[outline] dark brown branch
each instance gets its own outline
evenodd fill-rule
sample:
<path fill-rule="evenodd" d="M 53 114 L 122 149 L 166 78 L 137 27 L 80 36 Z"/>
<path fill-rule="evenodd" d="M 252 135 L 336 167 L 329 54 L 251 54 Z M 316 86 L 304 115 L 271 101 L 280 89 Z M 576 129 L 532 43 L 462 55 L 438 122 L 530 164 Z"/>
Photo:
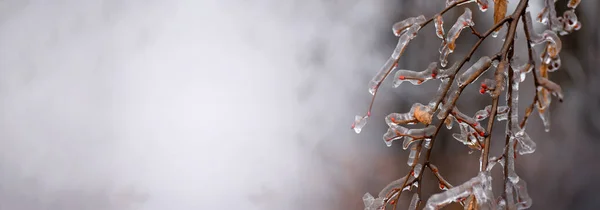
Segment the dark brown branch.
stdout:
<path fill-rule="evenodd" d="M 491 134 L 497 111 L 499 96 L 501 92 L 504 79 L 504 75 L 505 65 L 510 65 L 508 62 L 507 55 L 510 48 L 513 44 L 517 26 L 519 18 L 523 15 L 528 4 L 528 0 L 521 0 L 513 13 L 510 17 L 509 23 L 510 23 L 508 31 L 506 36 L 505 41 L 500 53 L 500 63 L 495 73 L 496 83 L 497 81 L 496 88 L 493 95 L 492 108 L 491 113 L 489 117 L 488 123 L 488 127 L 487 131 Z M 482 159 L 481 170 L 486 170 L 488 163 L 491 135 L 485 138 L 484 149 L 482 153 Z"/>

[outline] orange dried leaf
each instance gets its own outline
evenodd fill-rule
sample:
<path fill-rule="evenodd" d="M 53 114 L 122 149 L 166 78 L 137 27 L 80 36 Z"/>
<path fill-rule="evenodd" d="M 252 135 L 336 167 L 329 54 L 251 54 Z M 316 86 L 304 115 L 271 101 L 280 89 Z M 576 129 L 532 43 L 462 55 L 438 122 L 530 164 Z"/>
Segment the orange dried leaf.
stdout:
<path fill-rule="evenodd" d="M 420 122 L 424 124 L 428 125 L 431 123 L 432 119 L 432 114 L 429 109 L 419 106 L 415 108 L 414 113 L 415 118 Z"/>
<path fill-rule="evenodd" d="M 494 0 L 494 23 L 496 24 L 506 17 L 507 9 L 508 0 Z M 501 27 L 499 27 L 499 28 L 495 30 L 496 32 L 499 31 Z"/>

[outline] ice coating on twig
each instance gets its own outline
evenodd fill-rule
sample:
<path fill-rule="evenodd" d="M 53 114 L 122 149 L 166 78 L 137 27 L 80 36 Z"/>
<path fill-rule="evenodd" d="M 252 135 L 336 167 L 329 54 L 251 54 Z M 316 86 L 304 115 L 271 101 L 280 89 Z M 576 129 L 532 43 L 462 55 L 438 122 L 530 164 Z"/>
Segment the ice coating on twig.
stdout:
<path fill-rule="evenodd" d="M 368 210 L 377 210 L 381 209 L 382 206 L 383 208 L 384 202 L 383 198 L 379 198 L 375 199 L 370 193 L 365 193 L 363 197 L 363 201 L 365 208 L 363 209 Z"/>
<path fill-rule="evenodd" d="M 459 2 L 462 1 L 460 0 L 446 0 L 446 7 L 448 7 L 455 3 L 460 2 L 460 4 L 457 5 L 462 5 L 467 3 L 476 2 L 477 2 L 479 9 L 483 12 L 487 11 L 487 10 L 489 6 L 488 0 L 470 0 Z"/>
<path fill-rule="evenodd" d="M 456 39 L 460 36 L 461 31 L 465 28 L 470 26 L 474 26 L 474 22 L 472 20 L 472 13 L 469 8 L 465 8 L 465 12 L 460 16 L 452 27 L 448 32 L 446 37 L 445 44 L 442 48 L 441 52 L 440 61 L 441 66 L 444 67 L 448 64 L 447 56 L 453 52 L 455 48 L 455 43 Z"/>
<path fill-rule="evenodd" d="M 392 30 L 394 34 L 394 35 L 399 37 L 405 32 L 413 25 L 419 25 L 426 21 L 426 18 L 422 15 L 415 17 L 410 17 L 404 20 L 397 22 L 392 26 Z"/>
<path fill-rule="evenodd" d="M 526 78 L 526 74 L 530 73 L 534 66 L 530 63 L 529 62 L 525 63 L 522 61 L 517 59 L 513 59 L 511 62 L 511 66 L 517 76 L 518 82 L 523 82 Z"/>
<path fill-rule="evenodd" d="M 397 60 L 404 51 L 406 47 L 410 40 L 414 39 L 417 35 L 417 34 L 421 27 L 419 24 L 413 24 L 406 30 L 402 34 L 399 39 L 396 47 L 393 52 L 391 56 L 392 58 Z"/>
<path fill-rule="evenodd" d="M 542 77 L 538 77 L 538 81 L 539 85 L 546 89 L 552 93 L 552 95 L 556 96 L 559 100 L 559 102 L 562 102 L 563 98 L 562 89 L 559 85 L 546 78 Z"/>
<path fill-rule="evenodd" d="M 387 146 L 390 147 L 393 141 L 401 139 L 404 136 L 405 139 L 403 143 L 403 149 L 406 150 L 411 143 L 417 141 L 432 137 L 435 132 L 435 126 L 431 125 L 424 128 L 413 129 L 409 129 L 399 125 L 392 124 L 388 130 L 384 135 L 383 139 Z"/>
<path fill-rule="evenodd" d="M 418 163 L 415 167 L 413 172 L 413 176 L 416 178 L 418 178 L 422 169 L 423 165 L 422 167 L 422 164 Z"/>
<path fill-rule="evenodd" d="M 520 154 L 521 155 L 534 153 L 536 149 L 536 144 L 522 128 L 520 131 L 516 132 L 515 137 L 518 142 L 516 150 L 516 152 Z"/>
<path fill-rule="evenodd" d="M 486 134 L 485 128 L 483 128 L 479 122 L 475 119 L 466 115 L 458 110 L 458 108 L 454 107 L 451 112 L 451 113 L 456 119 L 459 123 L 465 123 L 476 131 L 478 135 L 483 136 L 487 135 Z"/>
<path fill-rule="evenodd" d="M 444 23 L 443 18 L 441 15 L 436 15 L 436 16 L 434 20 L 435 21 L 434 23 L 436 31 L 436 35 L 441 39 L 444 40 L 445 30 L 444 32 L 443 23 Z"/>
<path fill-rule="evenodd" d="M 411 199 L 411 202 L 408 208 L 410 210 L 416 210 L 419 202 L 420 200 L 419 195 L 416 193 L 414 193 Z M 419 182 L 414 182 L 417 183 Z"/>
<path fill-rule="evenodd" d="M 446 78 L 449 76 L 449 72 L 445 70 L 441 70 L 437 68 L 437 62 L 431 62 L 425 70 L 418 72 L 407 70 L 401 69 L 397 70 L 395 74 L 393 86 L 396 87 L 400 86 L 403 82 L 407 81 L 415 85 L 419 85 L 429 80 L 439 78 Z"/>
<path fill-rule="evenodd" d="M 394 58 L 390 57 L 381 68 L 378 72 L 372 79 L 369 84 L 369 93 L 373 96 L 378 89 L 380 85 L 383 81 L 387 75 L 392 69 L 395 64 L 396 66 L 396 61 Z"/>
<path fill-rule="evenodd" d="M 490 68 L 492 61 L 488 56 L 483 56 L 474 64 L 459 76 L 457 81 L 459 86 L 464 86 L 467 84 L 469 84 L 474 81 L 481 76 L 481 74 L 485 72 L 486 70 Z"/>
<path fill-rule="evenodd" d="M 351 127 L 357 134 L 361 132 L 362 128 L 367 124 L 368 117 L 369 117 L 368 115 L 364 116 L 356 115 L 355 118 L 354 122 Z"/>
<path fill-rule="evenodd" d="M 560 52 L 562 47 L 562 43 L 560 39 L 556 34 L 555 32 L 548 30 L 547 30 L 543 32 L 539 38 L 540 39 L 532 39 L 531 42 L 534 45 L 541 44 L 547 42 L 546 51 L 549 58 L 556 58 Z"/>
<path fill-rule="evenodd" d="M 449 88 L 452 84 L 449 82 L 449 78 L 441 78 L 441 83 L 438 89 L 436 94 L 429 103 L 429 107 L 434 110 L 438 108 L 437 106 L 439 106 L 438 102 L 443 102 L 442 96 L 445 94 L 445 90 Z M 449 72 L 443 74 L 452 74 L 458 70 L 456 70 L 458 67 L 459 63 L 457 62 L 450 67 L 446 69 L 440 69 L 440 72 Z"/>
<path fill-rule="evenodd" d="M 409 176 L 405 176 L 401 178 L 393 181 L 389 183 L 379 192 L 378 197 L 383 198 L 388 197 L 393 190 L 397 190 L 402 188 L 404 186 L 402 186 L 408 177 Z"/>
<path fill-rule="evenodd" d="M 530 39 L 535 40 L 540 40 L 543 38 L 538 34 L 536 33 L 533 27 L 533 23 L 532 21 L 531 14 L 528 10 L 523 16 L 523 17 L 525 20 L 526 26 L 525 26 L 529 32 L 530 36 Z"/>
<path fill-rule="evenodd" d="M 491 177 L 488 172 L 479 172 L 478 176 L 474 177 L 462 184 L 449 189 L 443 192 L 432 195 L 428 200 L 423 210 L 436 210 L 441 208 L 462 198 L 464 198 L 472 194 L 474 194 L 479 203 L 486 203 L 493 199 L 493 194 L 491 191 Z"/>

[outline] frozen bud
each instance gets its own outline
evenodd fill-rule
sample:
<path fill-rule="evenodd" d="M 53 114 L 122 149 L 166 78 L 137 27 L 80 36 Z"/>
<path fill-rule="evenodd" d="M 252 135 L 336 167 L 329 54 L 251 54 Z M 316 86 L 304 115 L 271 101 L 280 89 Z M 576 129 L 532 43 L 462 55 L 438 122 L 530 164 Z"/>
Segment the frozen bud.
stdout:
<path fill-rule="evenodd" d="M 361 132 L 362 128 L 366 125 L 368 117 L 369 117 L 368 115 L 364 116 L 355 115 L 355 120 L 351 127 L 357 134 Z"/>
<path fill-rule="evenodd" d="M 408 29 L 413 25 L 419 25 L 425 22 L 426 20 L 424 16 L 422 15 L 415 17 L 410 17 L 404 20 L 397 22 L 394 24 L 393 24 L 392 28 L 394 35 L 399 37 Z"/>
<path fill-rule="evenodd" d="M 488 0 L 477 0 L 478 8 L 479 6 L 480 11 L 484 12 L 487 11 L 487 10 L 489 6 L 489 4 Z"/>
<path fill-rule="evenodd" d="M 574 9 L 580 4 L 581 0 L 569 0 L 567 6 L 569 7 L 567 8 Z"/>
<path fill-rule="evenodd" d="M 476 80 L 483 73 L 488 69 L 490 68 L 492 62 L 490 58 L 487 56 L 483 56 L 474 64 L 468 69 L 464 72 L 458 77 L 458 82 L 459 86 L 464 86 Z"/>

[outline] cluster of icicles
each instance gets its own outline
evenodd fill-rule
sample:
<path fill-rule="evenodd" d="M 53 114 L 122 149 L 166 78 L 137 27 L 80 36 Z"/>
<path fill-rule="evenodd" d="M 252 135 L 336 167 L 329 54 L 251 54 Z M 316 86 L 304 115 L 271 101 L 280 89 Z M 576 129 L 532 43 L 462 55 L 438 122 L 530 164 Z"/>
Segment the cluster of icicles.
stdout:
<path fill-rule="evenodd" d="M 374 96 L 384 80 L 391 72 L 395 72 L 393 80 L 393 87 L 398 87 L 405 81 L 417 86 L 427 81 L 440 79 L 441 83 L 436 94 L 428 104 L 415 103 L 407 113 L 391 113 L 384 118 L 389 128 L 382 138 L 389 148 L 395 140 L 403 140 L 402 144 L 403 150 L 410 149 L 407 164 L 415 169 L 408 175 L 390 183 L 379 193 L 377 199 L 368 192 L 363 197 L 365 210 L 382 210 L 399 192 L 412 190 L 419 187 L 416 180 L 424 167 L 429 167 L 440 181 L 440 189 L 444 191 L 431 196 L 424 205 L 424 209 L 438 209 L 452 202 L 460 202 L 464 204 L 467 197 L 474 196 L 479 209 L 527 209 L 533 204 L 527 192 L 526 182 L 517 175 L 514 168 L 516 154 L 522 155 L 533 153 L 536 149 L 536 144 L 525 131 L 525 127 L 519 125 L 518 109 L 509 113 L 510 107 L 518 107 L 519 84 L 525 80 L 526 75 L 536 68 L 538 75 L 537 108 L 547 132 L 549 130 L 550 122 L 548 109 L 552 94 L 561 101 L 563 97 L 561 87 L 548 79 L 548 73 L 560 69 L 560 59 L 561 41 L 557 35 L 565 35 L 582 27 L 574 12 L 580 0 L 568 0 L 568 9 L 561 17 L 557 17 L 554 7 L 554 0 L 545 0 L 546 5 L 537 18 L 538 22 L 548 26 L 551 30 L 546 30 L 539 34 L 534 31 L 531 14 L 527 12 L 523 15 L 525 26 L 529 32 L 531 47 L 543 45 L 543 52 L 535 55 L 534 61 L 526 62 L 516 59 L 509 61 L 513 74 L 512 82 L 509 86 L 511 103 L 497 108 L 496 120 L 501 121 L 511 118 L 506 133 L 510 138 L 505 152 L 510 155 L 490 158 L 487 169 L 482 169 L 477 176 L 460 185 L 452 187 L 439 173 L 436 166 L 430 163 L 425 166 L 416 161 L 419 155 L 418 145 L 431 150 L 431 140 L 435 135 L 436 127 L 431 124 L 435 112 L 439 110 L 436 117 L 444 122 L 446 129 L 452 129 L 456 121 L 461 133 L 454 133 L 452 137 L 473 150 L 483 150 L 485 137 L 489 134 L 480 122 L 489 117 L 492 109 L 491 104 L 476 112 L 472 117 L 459 110 L 448 101 L 460 92 L 456 90 L 450 90 L 450 75 L 457 75 L 456 79 L 458 87 L 463 87 L 477 80 L 479 75 L 491 68 L 498 68 L 498 62 L 486 56 L 482 57 L 460 75 L 457 63 L 447 68 L 448 57 L 454 50 L 456 40 L 464 28 L 474 26 L 471 10 L 467 8 L 446 34 L 443 27 L 443 17 L 438 15 L 433 18 L 437 35 L 441 40 L 439 67 L 437 62 L 431 62 L 424 71 L 405 70 L 398 67 L 398 61 L 410 40 L 414 39 L 426 20 L 424 16 L 412 17 L 394 24 L 392 28 L 393 34 L 400 38 L 392 54 L 369 84 L 369 92 Z M 504 197 L 495 197 L 492 190 L 490 170 L 498 163 L 508 171 Z M 495 89 L 504 87 L 496 87 L 496 80 L 484 79 L 481 83 L 480 94 L 492 94 Z M 356 133 L 360 133 L 371 113 L 369 109 L 366 115 L 357 115 L 352 126 Z M 488 0 L 471 0 L 462 3 L 476 2 L 483 13 L 488 9 Z M 421 199 L 416 192 L 412 197 L 409 209 L 416 209 Z M 408 128 L 404 125 L 424 124 L 425 128 Z M 455 4 L 458 0 L 446 0 L 447 6 Z M 447 95 L 442 99 L 445 90 L 449 90 Z M 504 72 L 508 72 L 508 66 L 504 65 Z M 411 183 L 404 187 L 403 183 Z"/>

